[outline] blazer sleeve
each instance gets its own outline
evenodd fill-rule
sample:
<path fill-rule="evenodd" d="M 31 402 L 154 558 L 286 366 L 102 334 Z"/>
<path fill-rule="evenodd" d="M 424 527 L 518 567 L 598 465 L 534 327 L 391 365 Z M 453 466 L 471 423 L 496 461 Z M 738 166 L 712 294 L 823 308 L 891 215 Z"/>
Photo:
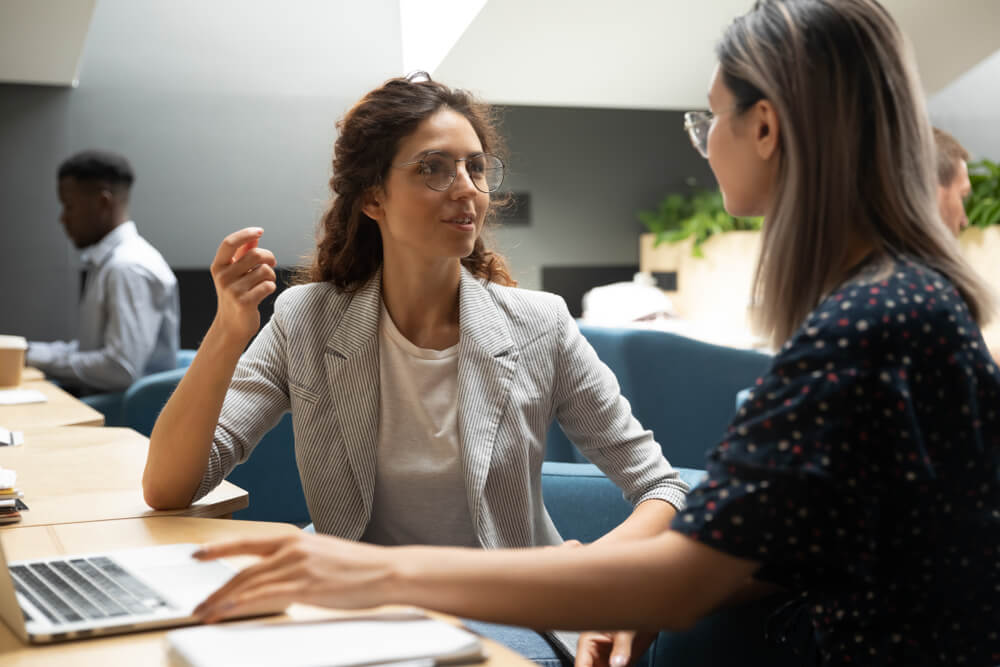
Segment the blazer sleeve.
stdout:
<path fill-rule="evenodd" d="M 263 328 L 238 363 L 224 401 L 210 451 L 206 470 L 193 500 L 201 498 L 221 483 L 226 476 L 239 464 L 247 460 L 258 443 L 277 423 L 290 408 L 288 386 L 286 338 L 277 303 L 274 315 Z"/>
<path fill-rule="evenodd" d="M 651 431 L 644 429 L 632 415 L 629 403 L 621 393 L 619 384 L 612 370 L 599 359 L 595 351 L 580 332 L 565 304 L 559 300 L 557 329 L 558 344 L 554 405 L 556 418 L 568 437 L 588 459 L 597 465 L 623 492 L 624 496 L 633 506 L 652 498 L 664 500 L 679 510 L 684 509 L 689 488 L 665 459 Z"/>

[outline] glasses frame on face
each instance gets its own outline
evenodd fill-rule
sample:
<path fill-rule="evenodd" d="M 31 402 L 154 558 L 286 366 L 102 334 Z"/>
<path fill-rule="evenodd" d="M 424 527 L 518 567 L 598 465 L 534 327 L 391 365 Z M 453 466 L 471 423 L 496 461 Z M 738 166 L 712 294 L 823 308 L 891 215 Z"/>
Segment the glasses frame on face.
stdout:
<path fill-rule="evenodd" d="M 715 119 L 723 114 L 738 110 L 737 106 L 732 107 L 716 113 L 709 110 L 689 111 L 684 114 L 684 127 L 693 146 L 703 158 L 709 158 L 707 142 L 709 132 Z"/>
<path fill-rule="evenodd" d="M 420 172 L 424 179 L 424 183 L 429 189 L 439 192 L 445 192 L 453 185 L 458 173 L 457 163 L 483 158 L 494 161 L 499 165 L 500 175 L 499 181 L 491 189 L 484 176 L 483 188 L 466 168 L 467 173 L 474 187 L 479 191 L 487 194 L 498 191 L 505 178 L 505 164 L 500 158 L 492 154 L 484 152 L 472 154 L 464 158 L 455 158 L 443 151 L 429 151 L 419 159 L 396 165 L 391 165 L 395 168 L 403 168 L 417 164 L 421 166 Z M 441 157 L 455 161 L 453 170 L 449 173 L 450 177 L 447 183 L 438 187 L 431 185 L 430 180 L 434 175 L 427 169 L 426 162 L 430 157 Z"/>

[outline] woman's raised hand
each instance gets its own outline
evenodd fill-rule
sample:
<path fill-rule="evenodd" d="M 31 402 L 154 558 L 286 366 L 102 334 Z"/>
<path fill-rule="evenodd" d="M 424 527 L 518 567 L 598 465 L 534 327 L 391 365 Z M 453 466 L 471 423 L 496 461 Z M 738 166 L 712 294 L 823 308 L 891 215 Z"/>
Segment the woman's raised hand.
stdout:
<path fill-rule="evenodd" d="M 276 264 L 275 256 L 268 250 L 257 246 L 264 230 L 255 226 L 239 230 L 229 235 L 222 241 L 210 268 L 217 295 L 217 310 L 213 327 L 218 327 L 225 336 L 245 345 L 257 332 L 260 326 L 260 316 L 258 308 L 260 302 L 276 289 L 276 276 L 273 268 Z"/>

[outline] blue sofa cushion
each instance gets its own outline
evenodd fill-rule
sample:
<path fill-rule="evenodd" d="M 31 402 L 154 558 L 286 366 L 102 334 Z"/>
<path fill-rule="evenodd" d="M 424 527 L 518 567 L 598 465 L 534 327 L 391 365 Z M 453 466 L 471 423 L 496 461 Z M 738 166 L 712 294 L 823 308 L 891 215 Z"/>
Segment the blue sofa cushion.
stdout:
<path fill-rule="evenodd" d="M 752 351 L 717 346 L 662 331 L 604 327 L 581 324 L 580 329 L 600 358 L 616 375 L 623 394 L 630 402 L 634 416 L 654 434 L 672 465 L 693 468 L 704 468 L 706 453 L 718 443 L 734 413 L 733 404 L 737 391 L 752 385 L 770 364 L 771 356 Z M 566 437 L 556 423 L 547 435 L 546 459 L 554 461 L 582 462 L 586 460 Z"/>

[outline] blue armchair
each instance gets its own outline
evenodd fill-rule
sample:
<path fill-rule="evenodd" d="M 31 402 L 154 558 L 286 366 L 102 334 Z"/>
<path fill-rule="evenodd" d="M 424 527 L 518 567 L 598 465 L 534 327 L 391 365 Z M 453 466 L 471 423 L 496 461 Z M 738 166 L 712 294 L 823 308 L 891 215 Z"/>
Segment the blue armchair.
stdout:
<path fill-rule="evenodd" d="M 564 539 L 576 539 L 585 543 L 594 541 L 611 530 L 627 518 L 633 507 L 625 500 L 621 491 L 594 464 L 545 461 L 542 470 L 542 485 L 544 502 L 551 518 Z M 705 475 L 703 470 L 677 468 L 681 478 L 692 488 L 698 484 Z"/>
<path fill-rule="evenodd" d="M 105 426 L 129 426 L 124 413 L 124 404 L 125 396 L 128 390 L 123 391 L 93 394 L 81 397 L 82 401 L 103 414 L 105 418 Z M 189 366 L 196 350 L 180 349 L 176 354 L 177 368 L 185 368 Z M 135 382 L 140 382 L 146 378 L 141 378 Z"/>
<path fill-rule="evenodd" d="M 771 358 L 759 353 L 715 346 L 668 333 L 648 330 L 618 329 L 581 325 L 581 330 L 601 358 L 614 371 L 637 419 L 656 435 L 667 457 L 692 488 L 701 482 L 706 452 L 718 442 L 733 414 L 736 394 L 764 372 Z M 665 667 L 677 665 L 692 667 L 783 667 L 795 663 L 765 641 L 765 626 L 771 611 L 784 600 L 773 598 L 712 614 L 687 632 L 661 633 L 641 663 Z M 632 509 L 619 490 L 594 465 L 578 462 L 585 460 L 555 424 L 549 433 L 542 482 L 546 506 L 562 537 L 591 542 L 623 522 Z"/>
<path fill-rule="evenodd" d="M 733 415 L 734 398 L 739 390 L 749 386 L 765 371 L 771 356 L 752 351 L 717 346 L 662 331 L 603 327 L 581 324 L 580 330 L 594 348 L 601 360 L 613 370 L 636 418 L 647 428 L 652 430 L 672 466 L 703 468 L 707 451 L 719 441 Z M 546 460 L 580 463 L 585 460 L 563 433 L 555 423 L 547 435 Z"/>
<path fill-rule="evenodd" d="M 294 454 L 294 436 L 290 414 L 286 414 L 271 431 L 267 433 L 255 449 L 249 460 L 235 468 L 226 479 L 250 492 L 250 507 L 233 514 L 235 519 L 287 522 L 301 524 L 308 522 L 309 518 Z M 125 393 L 122 411 L 124 424 L 148 436 L 151 432 L 159 413 L 183 376 L 194 355 L 194 351 L 181 351 L 188 353 L 183 356 L 184 367 L 147 376 L 134 383 Z"/>

